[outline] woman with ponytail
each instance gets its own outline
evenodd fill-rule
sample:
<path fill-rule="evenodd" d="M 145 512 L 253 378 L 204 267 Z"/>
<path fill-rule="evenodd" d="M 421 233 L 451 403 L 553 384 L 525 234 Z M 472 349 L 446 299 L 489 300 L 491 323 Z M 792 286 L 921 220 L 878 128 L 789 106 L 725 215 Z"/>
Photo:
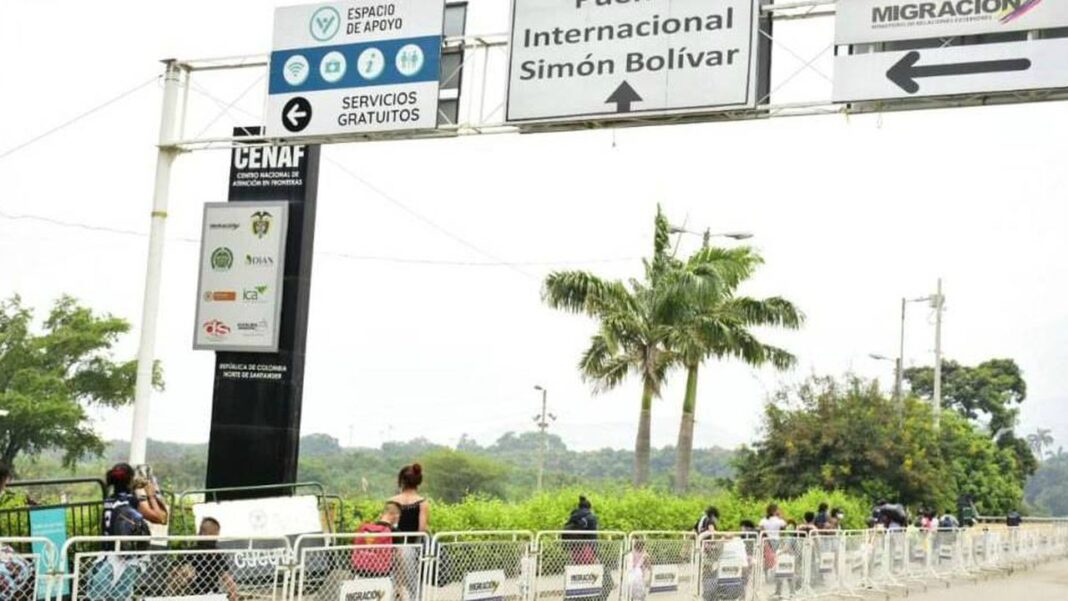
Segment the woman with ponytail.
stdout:
<path fill-rule="evenodd" d="M 132 537 L 140 539 L 151 535 L 148 523 L 167 524 L 168 512 L 153 481 L 149 478 L 138 476 L 133 467 L 125 463 L 120 463 L 111 468 L 105 476 L 110 492 L 103 506 L 103 534 L 108 537 Z M 136 585 L 147 568 L 147 563 L 142 556 L 128 552 L 146 550 L 148 545 L 144 539 L 105 545 L 104 551 L 121 551 L 121 554 L 110 553 L 99 558 L 90 570 L 86 591 L 86 600 L 91 601 L 126 601 L 132 599 Z"/>
<path fill-rule="evenodd" d="M 161 525 L 166 524 L 168 520 L 168 510 L 161 498 L 154 482 L 150 480 L 137 477 L 134 468 L 125 463 L 118 463 L 106 473 L 107 484 L 111 490 L 110 495 L 105 503 L 105 525 L 104 534 L 110 536 L 116 533 L 108 531 L 114 529 L 115 525 L 108 520 L 115 508 L 121 506 L 129 506 L 148 522 Z"/>
<path fill-rule="evenodd" d="M 399 493 L 389 500 L 400 506 L 401 512 L 396 531 L 400 533 L 429 533 L 430 507 L 428 501 L 418 493 L 423 480 L 422 467 L 418 462 L 401 468 L 398 477 L 398 485 Z M 406 546 L 401 552 L 401 574 L 402 586 L 408 593 L 407 600 L 418 599 L 420 575 L 419 564 L 421 551 L 413 546 L 423 543 L 425 539 L 418 537 L 398 537 L 395 541 Z"/>

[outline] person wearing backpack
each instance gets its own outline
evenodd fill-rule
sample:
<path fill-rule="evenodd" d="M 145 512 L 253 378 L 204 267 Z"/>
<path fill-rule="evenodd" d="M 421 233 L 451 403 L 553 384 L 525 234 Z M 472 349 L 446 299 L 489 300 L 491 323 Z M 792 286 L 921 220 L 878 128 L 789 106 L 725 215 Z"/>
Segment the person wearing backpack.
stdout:
<path fill-rule="evenodd" d="M 698 538 L 709 536 L 717 531 L 720 514 L 717 508 L 713 506 L 709 506 L 694 527 L 695 533 Z"/>
<path fill-rule="evenodd" d="M 153 482 L 144 483 L 144 496 L 135 495 L 133 485 L 135 471 L 129 464 L 119 463 L 107 472 L 106 480 L 111 492 L 103 504 L 102 529 L 105 537 L 150 537 L 149 522 L 162 525 L 167 523 L 168 511 Z M 141 556 L 129 553 L 131 550 L 142 551 L 148 548 L 147 540 L 105 545 L 105 553 L 90 570 L 87 597 L 88 601 L 124 601 L 132 598 L 136 584 L 146 565 Z"/>
<path fill-rule="evenodd" d="M 401 517 L 401 507 L 396 501 L 387 501 L 383 512 L 377 521 L 365 523 L 359 527 L 358 533 L 367 535 L 354 537 L 353 542 L 354 547 L 351 558 L 354 575 L 364 578 L 389 577 L 394 569 L 394 560 L 393 537 L 384 535 L 391 534 L 395 531 Z"/>

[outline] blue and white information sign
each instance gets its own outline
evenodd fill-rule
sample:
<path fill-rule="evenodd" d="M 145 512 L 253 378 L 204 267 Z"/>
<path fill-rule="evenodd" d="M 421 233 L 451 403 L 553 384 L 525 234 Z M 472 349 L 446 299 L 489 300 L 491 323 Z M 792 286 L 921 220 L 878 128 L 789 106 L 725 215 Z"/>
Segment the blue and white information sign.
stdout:
<path fill-rule="evenodd" d="M 353 134 L 435 128 L 437 120 L 445 0 L 349 0 L 338 2 L 277 8 L 275 15 L 273 50 L 271 54 L 266 132 L 268 136 L 285 138 Z"/>

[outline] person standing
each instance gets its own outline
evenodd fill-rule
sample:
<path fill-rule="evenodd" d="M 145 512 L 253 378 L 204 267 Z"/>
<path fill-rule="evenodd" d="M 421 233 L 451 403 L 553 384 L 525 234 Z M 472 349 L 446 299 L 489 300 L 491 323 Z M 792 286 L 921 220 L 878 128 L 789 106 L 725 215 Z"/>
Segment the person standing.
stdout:
<path fill-rule="evenodd" d="M 783 585 L 787 586 L 788 592 L 792 592 L 792 584 L 796 563 L 790 568 L 790 574 L 785 573 L 779 566 L 779 557 L 781 550 L 781 534 L 787 527 L 787 522 L 783 519 L 781 510 L 777 504 L 772 503 L 767 508 L 766 517 L 760 521 L 759 526 L 765 537 L 763 550 L 765 574 L 766 579 L 775 580 L 776 588 L 775 595 L 781 598 Z M 793 555 L 786 549 L 783 555 L 792 560 Z"/>
<path fill-rule="evenodd" d="M 580 496 L 578 506 L 571 513 L 563 528 L 565 533 L 562 539 L 566 541 L 583 541 L 596 539 L 596 533 L 599 528 L 599 521 L 592 508 L 592 503 L 584 496 Z M 585 565 L 596 563 L 596 549 L 593 543 L 587 544 L 571 544 L 566 546 L 570 549 L 573 564 Z M 594 534 L 579 534 L 584 532 L 589 532 Z"/>
<path fill-rule="evenodd" d="M 423 481 L 423 468 L 418 462 L 402 467 L 398 475 L 398 494 L 389 500 L 400 507 L 400 514 L 396 529 L 397 533 L 419 534 L 428 535 L 430 526 L 430 502 L 418 493 Z M 400 564 L 399 568 L 400 587 L 407 591 L 409 600 L 418 599 L 421 577 L 420 563 L 422 555 L 425 550 L 422 546 L 427 542 L 425 536 L 406 536 L 395 539 L 402 546 L 399 550 Z"/>
<path fill-rule="evenodd" d="M 119 463 L 106 473 L 106 482 L 112 491 L 103 504 L 102 530 L 106 537 L 147 537 L 151 534 L 147 523 L 166 524 L 168 520 L 168 511 L 153 482 L 147 482 L 144 486 L 144 496 L 135 494 L 133 483 L 136 471 L 128 464 Z M 148 547 L 147 542 L 109 544 L 104 550 L 110 551 L 91 568 L 89 579 L 87 598 L 91 601 L 122 601 L 132 598 L 136 584 L 144 571 L 146 564 L 141 556 L 129 553 L 130 549 L 141 550 Z"/>
<path fill-rule="evenodd" d="M 0 544 L 0 601 L 20 601 L 32 599 L 35 595 L 33 582 L 31 582 L 35 573 L 33 562 L 29 561 L 8 544 Z M 12 479 L 12 472 L 6 465 L 0 464 L 0 496 L 3 496 L 8 485 Z"/>
<path fill-rule="evenodd" d="M 786 528 L 787 524 L 783 517 L 780 509 L 777 504 L 773 503 L 767 506 L 766 517 L 759 522 L 759 529 L 766 534 L 769 540 L 778 540 L 782 531 Z"/>
<path fill-rule="evenodd" d="M 696 535 L 700 538 L 713 535 L 717 530 L 720 515 L 717 508 L 713 506 L 709 506 L 694 527 Z"/>
<path fill-rule="evenodd" d="M 828 530 L 827 526 L 831 519 L 831 515 L 828 513 L 829 507 L 828 503 L 824 502 L 819 505 L 818 510 L 815 515 L 815 520 L 814 522 L 816 527 L 821 530 Z"/>

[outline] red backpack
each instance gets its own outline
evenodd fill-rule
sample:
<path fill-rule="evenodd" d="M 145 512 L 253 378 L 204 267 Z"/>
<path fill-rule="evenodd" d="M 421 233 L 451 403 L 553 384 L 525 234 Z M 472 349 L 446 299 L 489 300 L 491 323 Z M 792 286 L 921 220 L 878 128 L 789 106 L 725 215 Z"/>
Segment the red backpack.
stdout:
<path fill-rule="evenodd" d="M 392 537 L 384 536 L 358 536 L 353 539 L 352 566 L 357 574 L 363 576 L 380 576 L 389 575 L 392 570 L 395 551 L 392 547 L 393 543 Z M 376 523 L 368 523 L 361 526 L 357 532 L 376 535 L 385 534 L 390 534 L 394 531 L 387 525 Z"/>

